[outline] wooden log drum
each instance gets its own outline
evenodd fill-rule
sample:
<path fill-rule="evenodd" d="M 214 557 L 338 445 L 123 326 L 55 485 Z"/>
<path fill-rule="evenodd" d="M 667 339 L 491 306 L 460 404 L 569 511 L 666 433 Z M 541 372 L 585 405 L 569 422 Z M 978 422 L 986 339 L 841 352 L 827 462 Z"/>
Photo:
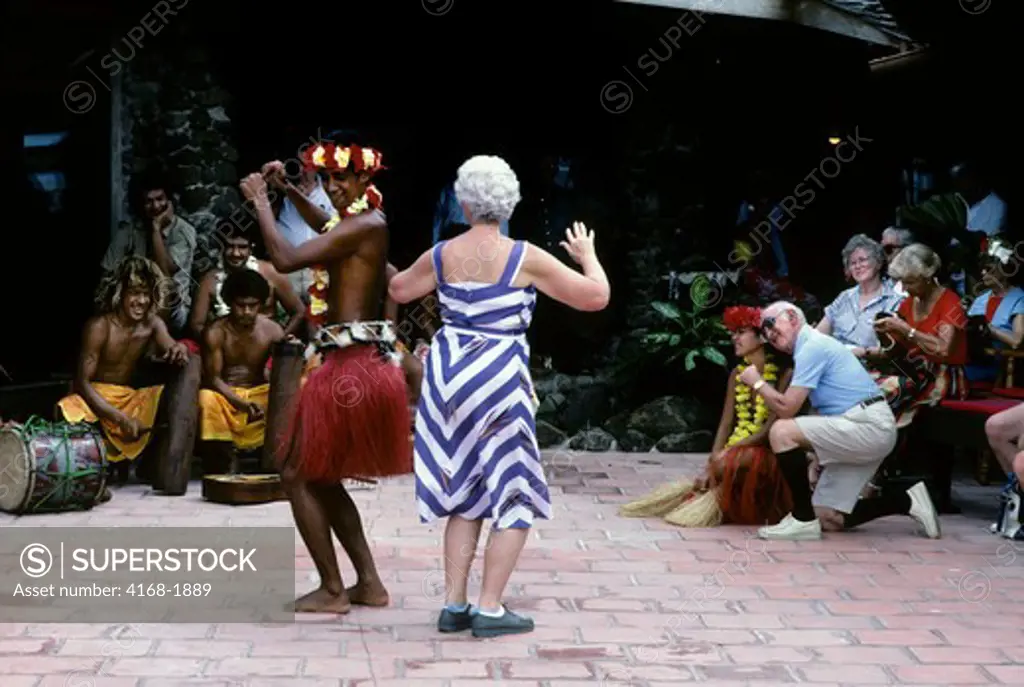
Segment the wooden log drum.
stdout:
<path fill-rule="evenodd" d="M 153 477 L 153 488 L 169 495 L 184 495 L 187 491 L 199 417 L 199 394 L 202 372 L 201 356 L 192 353 L 186 365 L 174 371 L 170 381 L 165 388 L 161 412 L 163 419 L 161 424 L 169 424 L 167 431 L 161 433 L 158 446 L 156 467 Z"/>

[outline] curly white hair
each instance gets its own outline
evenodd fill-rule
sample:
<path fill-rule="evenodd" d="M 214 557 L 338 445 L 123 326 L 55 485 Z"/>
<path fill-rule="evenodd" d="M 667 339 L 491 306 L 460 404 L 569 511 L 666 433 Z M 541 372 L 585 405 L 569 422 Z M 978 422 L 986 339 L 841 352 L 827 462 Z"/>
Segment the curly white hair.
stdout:
<path fill-rule="evenodd" d="M 466 206 L 471 217 L 469 221 L 497 224 L 507 220 L 511 217 L 516 206 L 521 199 L 519 182 L 514 172 L 505 160 L 497 156 L 479 155 L 469 159 L 459 167 L 454 187 L 457 200 Z"/>

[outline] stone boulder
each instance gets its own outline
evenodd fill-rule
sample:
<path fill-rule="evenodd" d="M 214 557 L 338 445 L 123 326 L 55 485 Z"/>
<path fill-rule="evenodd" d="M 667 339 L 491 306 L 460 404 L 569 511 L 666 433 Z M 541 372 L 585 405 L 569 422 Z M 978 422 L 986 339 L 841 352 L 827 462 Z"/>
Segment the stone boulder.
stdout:
<path fill-rule="evenodd" d="M 569 448 L 574 450 L 583 451 L 603 452 L 611 450 L 615 444 L 615 440 L 612 435 L 600 428 L 591 428 L 580 431 L 569 442 Z"/>
<path fill-rule="evenodd" d="M 571 435 L 589 426 L 600 425 L 611 412 L 613 402 L 610 391 L 609 380 L 604 377 L 584 375 L 574 377 L 557 372 L 534 380 L 534 387 L 540 402 L 536 416 L 556 427 L 561 428 Z"/>
<path fill-rule="evenodd" d="M 644 434 L 634 429 L 626 429 L 621 436 L 616 436 L 616 441 L 618 445 L 618 449 L 625 452 L 649 452 L 655 443 Z"/>
<path fill-rule="evenodd" d="M 568 436 L 565 432 L 544 420 L 538 419 L 536 422 L 536 433 L 539 447 L 543 449 L 561 446 L 567 441 Z"/>
<path fill-rule="evenodd" d="M 673 433 L 662 437 L 655 446 L 656 450 L 661 453 L 697 453 L 710 451 L 713 443 L 713 437 L 711 432 L 707 430 L 699 430 L 690 432 Z"/>
<path fill-rule="evenodd" d="M 666 396 L 650 402 L 631 413 L 626 423 L 627 427 L 638 431 L 657 441 L 669 435 L 691 432 L 706 429 L 711 425 L 707 412 L 697 399 Z"/>

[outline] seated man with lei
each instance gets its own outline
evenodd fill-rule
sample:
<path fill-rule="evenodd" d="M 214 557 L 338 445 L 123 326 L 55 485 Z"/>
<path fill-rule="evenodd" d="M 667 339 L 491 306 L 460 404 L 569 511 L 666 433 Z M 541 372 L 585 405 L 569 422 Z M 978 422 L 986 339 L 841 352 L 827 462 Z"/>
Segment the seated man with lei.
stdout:
<path fill-rule="evenodd" d="M 75 393 L 62 398 L 57 404 L 65 421 L 72 423 L 99 423 L 106 441 L 109 461 L 116 464 L 137 459 L 150 442 L 164 386 L 132 387 L 132 379 L 144 354 L 154 348 L 159 359 L 182 366 L 187 363 L 190 353 L 187 347 L 171 338 L 167 326 L 158 313 L 169 298 L 168 283 L 156 263 L 146 258 L 130 256 L 122 259 L 100 284 L 95 298 L 101 313 L 88 320 L 84 328 L 81 353 L 74 384 Z"/>
<path fill-rule="evenodd" d="M 763 399 L 740 381 L 740 373 L 752 364 L 764 379 L 776 382 L 779 389 L 786 390 L 792 377 L 792 363 L 783 356 L 768 352 L 760 332 L 761 311 L 757 308 L 739 306 L 725 309 L 723 322 L 732 335 L 735 354 L 743 360 L 729 375 L 726 400 L 711 453 L 703 475 L 662 486 L 650 494 L 621 508 L 620 515 L 627 517 L 662 517 L 667 522 L 684 527 L 708 527 L 724 523 L 758 525 L 778 523 L 791 507 L 789 492 L 768 443 L 768 434 L 775 417 L 767 408 Z"/>
<path fill-rule="evenodd" d="M 305 306 L 293 289 L 289 279 L 276 270 L 268 261 L 257 259 L 253 253 L 253 246 L 250 237 L 237 231 L 234 226 L 227 222 L 221 224 L 217 231 L 223 243 L 220 264 L 203 277 L 194 300 L 188 325 L 193 335 L 202 340 L 204 328 L 213 321 L 228 315 L 229 305 L 223 296 L 223 289 L 229 276 L 243 270 L 255 271 L 268 283 L 269 289 L 265 302 L 261 304 L 261 313 L 273 320 L 277 320 L 278 308 L 284 311 L 287 320 L 282 319 L 285 335 L 299 335 L 304 324 Z"/>
<path fill-rule="evenodd" d="M 224 283 L 222 294 L 229 306 L 229 314 L 206 327 L 203 339 L 204 388 L 200 391 L 200 438 L 204 443 L 205 473 L 236 473 L 238 469 L 238 451 L 251 451 L 264 445 L 270 386 L 266 381 L 266 367 L 273 345 L 286 337 L 280 325 L 260 312 L 270 293 L 270 285 L 257 271 L 243 269 L 232 273 Z"/>

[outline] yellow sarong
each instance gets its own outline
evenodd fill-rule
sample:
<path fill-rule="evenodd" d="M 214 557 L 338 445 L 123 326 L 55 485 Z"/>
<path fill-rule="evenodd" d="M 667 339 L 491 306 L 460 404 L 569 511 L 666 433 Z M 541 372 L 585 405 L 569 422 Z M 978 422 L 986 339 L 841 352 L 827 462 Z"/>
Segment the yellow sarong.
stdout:
<path fill-rule="evenodd" d="M 249 421 L 248 414 L 235 408 L 223 395 L 210 389 L 202 389 L 199 396 L 201 431 L 201 439 L 205 441 L 232 441 L 235 447 L 241 450 L 250 450 L 262 446 L 264 442 L 266 423 L 264 419 L 254 422 Z M 255 402 L 266 410 L 269 404 L 269 383 L 249 388 L 241 387 L 231 387 L 233 393 L 247 402 Z"/>
<path fill-rule="evenodd" d="M 109 403 L 118 410 L 139 422 L 143 428 L 153 428 L 164 386 L 154 386 L 137 389 L 126 386 L 103 383 L 92 383 L 92 388 Z M 153 432 L 146 432 L 134 441 L 128 441 L 120 433 L 120 428 L 105 420 L 100 423 L 107 445 L 109 462 L 118 462 L 125 459 L 133 460 L 139 456 L 151 440 Z M 60 399 L 58 405 L 66 422 L 75 423 L 83 422 L 92 423 L 98 422 L 98 418 L 82 397 L 77 394 L 72 394 Z"/>

